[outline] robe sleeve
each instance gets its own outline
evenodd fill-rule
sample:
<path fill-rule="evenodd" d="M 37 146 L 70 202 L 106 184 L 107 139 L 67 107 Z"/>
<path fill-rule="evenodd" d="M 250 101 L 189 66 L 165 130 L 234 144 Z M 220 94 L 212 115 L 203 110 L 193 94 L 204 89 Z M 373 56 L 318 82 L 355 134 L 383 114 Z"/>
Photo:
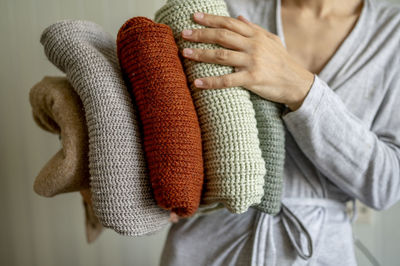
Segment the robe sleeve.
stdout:
<path fill-rule="evenodd" d="M 366 205 L 378 210 L 387 209 L 400 199 L 400 74 L 391 81 L 370 129 L 357 117 L 348 110 L 344 103 L 334 91 L 321 79 L 315 74 L 313 84 L 301 107 L 295 111 L 284 114 L 283 119 L 287 128 L 303 152 L 313 163 L 320 172 L 350 196 L 358 199 Z"/>

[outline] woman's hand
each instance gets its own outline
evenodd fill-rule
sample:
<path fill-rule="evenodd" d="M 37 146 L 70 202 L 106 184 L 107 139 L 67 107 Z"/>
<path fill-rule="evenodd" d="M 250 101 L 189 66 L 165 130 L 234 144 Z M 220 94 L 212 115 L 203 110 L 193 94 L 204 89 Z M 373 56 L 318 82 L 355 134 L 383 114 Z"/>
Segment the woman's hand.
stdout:
<path fill-rule="evenodd" d="M 186 30 L 182 31 L 182 36 L 185 40 L 197 42 L 218 44 L 229 49 L 217 49 L 213 50 L 201 49 L 191 49 L 185 48 L 182 52 L 184 57 L 198 61 L 231 66 L 235 68 L 235 73 L 217 77 L 211 77 L 196 79 L 194 83 L 196 87 L 206 89 L 214 89 L 241 86 L 268 100 L 285 104 L 293 111 L 300 107 L 313 83 L 314 75 L 293 60 L 283 45 L 279 37 L 254 24 L 239 16 L 238 19 L 201 13 L 194 13 L 194 21 L 209 28 Z"/>

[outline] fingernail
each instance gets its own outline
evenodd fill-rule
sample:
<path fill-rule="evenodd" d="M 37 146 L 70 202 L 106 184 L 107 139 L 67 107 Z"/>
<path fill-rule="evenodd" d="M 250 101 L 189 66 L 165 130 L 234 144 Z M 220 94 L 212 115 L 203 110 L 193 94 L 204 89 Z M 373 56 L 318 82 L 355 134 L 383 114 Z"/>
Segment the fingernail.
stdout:
<path fill-rule="evenodd" d="M 194 17 L 197 19 L 202 19 L 204 16 L 204 14 L 202 13 L 194 13 Z"/>
<path fill-rule="evenodd" d="M 183 54 L 186 55 L 192 55 L 193 54 L 193 50 L 188 48 L 184 48 L 186 49 L 183 49 Z"/>
<path fill-rule="evenodd" d="M 191 30 L 186 29 L 182 31 L 182 33 L 184 36 L 188 36 L 192 35 L 192 30 Z"/>
<path fill-rule="evenodd" d="M 196 79 L 194 82 L 195 86 L 198 87 L 202 87 L 204 84 L 202 80 Z"/>

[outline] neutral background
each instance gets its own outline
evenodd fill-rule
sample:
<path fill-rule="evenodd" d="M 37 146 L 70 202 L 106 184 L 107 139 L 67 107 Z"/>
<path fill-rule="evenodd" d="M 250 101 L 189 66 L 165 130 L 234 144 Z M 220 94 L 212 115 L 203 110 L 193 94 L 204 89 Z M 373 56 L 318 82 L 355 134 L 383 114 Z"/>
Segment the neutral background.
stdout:
<path fill-rule="evenodd" d="M 115 36 L 120 26 L 131 17 L 140 15 L 152 18 L 154 13 L 163 4 L 162 0 L 29 0 L 0 0 L 0 182 L 0 265 L 10 266 L 19 265 L 62 266 L 121 265 L 157 265 L 164 240 L 166 236 L 166 230 L 154 236 L 137 238 L 122 237 L 110 230 L 106 230 L 94 244 L 88 245 L 85 239 L 83 210 L 78 192 L 57 196 L 50 199 L 40 197 L 33 192 L 32 186 L 35 176 L 46 162 L 60 147 L 58 138 L 41 130 L 34 124 L 28 99 L 29 89 L 45 75 L 62 75 L 59 71 L 48 62 L 39 43 L 40 34 L 45 27 L 60 19 L 82 19 L 94 21 Z M 398 227 L 400 220 L 400 204 L 380 213 L 372 212 L 372 220 L 368 223 L 359 223 L 355 225 L 355 233 L 380 261 L 384 266 L 399 265 L 400 253 L 398 241 L 400 234 Z M 363 255 L 357 249 L 357 255 L 360 265 L 370 265 Z"/>

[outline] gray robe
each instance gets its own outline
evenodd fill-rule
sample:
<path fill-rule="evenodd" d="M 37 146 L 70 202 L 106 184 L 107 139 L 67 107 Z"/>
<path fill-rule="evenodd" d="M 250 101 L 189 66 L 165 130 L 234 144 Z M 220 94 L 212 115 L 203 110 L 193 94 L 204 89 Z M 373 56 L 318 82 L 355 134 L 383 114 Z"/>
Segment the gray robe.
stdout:
<path fill-rule="evenodd" d="M 354 198 L 377 210 L 389 208 L 400 199 L 400 117 L 398 109 L 400 104 L 400 6 L 376 0 L 365 0 L 361 14 L 354 28 L 320 73 L 316 75 L 312 86 L 302 106 L 294 112 L 289 112 L 282 116 L 286 127 L 286 152 L 283 210 L 276 216 L 271 216 L 251 208 L 245 213 L 239 215 L 223 210 L 204 216 L 181 220 L 170 228 L 161 259 L 161 265 L 279 265 L 356 265 L 353 244 L 351 221 L 345 210 L 345 203 Z M 242 15 L 251 21 L 278 35 L 284 43 L 280 13 L 280 0 L 226 0 L 232 17 Z"/>

